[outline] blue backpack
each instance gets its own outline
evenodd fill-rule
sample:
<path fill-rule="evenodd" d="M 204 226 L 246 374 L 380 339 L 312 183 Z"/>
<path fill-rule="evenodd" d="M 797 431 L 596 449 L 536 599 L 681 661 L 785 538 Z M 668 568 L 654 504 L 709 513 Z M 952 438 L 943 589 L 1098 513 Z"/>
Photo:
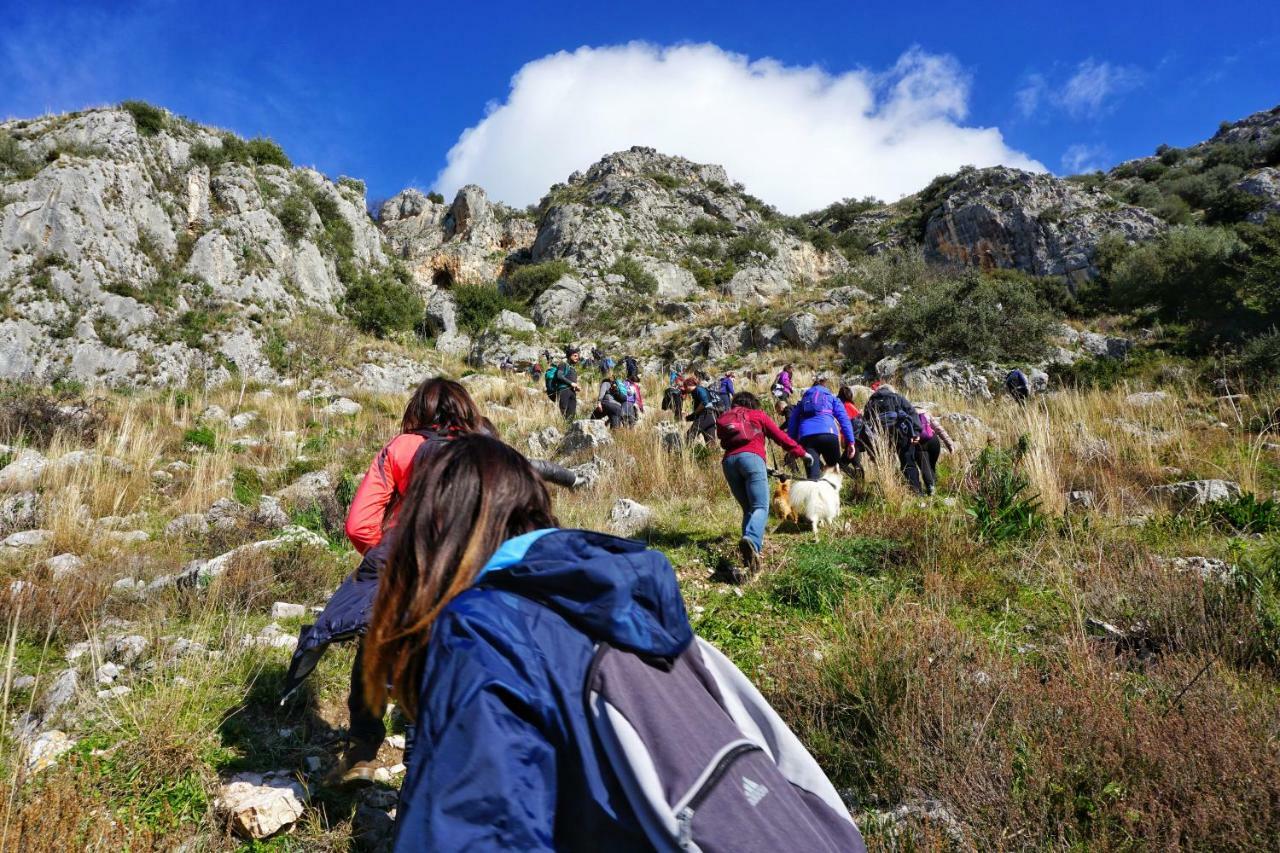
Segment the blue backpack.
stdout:
<path fill-rule="evenodd" d="M 805 391 L 799 404 L 801 416 L 806 419 L 826 414 L 834 414 L 831 401 L 833 397 L 822 386 L 814 386 Z M 818 402 L 819 398 L 823 399 L 823 403 Z"/>

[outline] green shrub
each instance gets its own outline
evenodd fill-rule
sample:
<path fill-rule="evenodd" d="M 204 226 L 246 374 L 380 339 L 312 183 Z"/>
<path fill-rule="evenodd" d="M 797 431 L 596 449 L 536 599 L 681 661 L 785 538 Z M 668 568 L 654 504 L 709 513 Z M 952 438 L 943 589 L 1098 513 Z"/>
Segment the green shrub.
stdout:
<path fill-rule="evenodd" d="M 1252 338 L 1245 344 L 1241 356 L 1241 369 L 1250 384 L 1280 377 L 1280 331 L 1274 328 L 1267 332 Z"/>
<path fill-rule="evenodd" d="M 296 189 L 285 198 L 276 214 L 279 221 L 287 236 L 293 241 L 297 240 L 305 236 L 310 226 L 312 207 L 305 192 Z"/>
<path fill-rule="evenodd" d="M 772 243 L 763 235 L 759 233 L 752 233 L 734 238 L 727 246 L 725 253 L 728 258 L 740 266 L 750 263 L 759 255 L 769 258 L 776 256 L 776 250 Z"/>
<path fill-rule="evenodd" d="M 335 183 L 340 187 L 344 187 L 356 191 L 361 195 L 365 194 L 367 190 L 365 182 L 359 179 L 347 176 L 340 176 Z"/>
<path fill-rule="evenodd" d="M 230 133 L 221 135 L 221 146 L 215 146 L 199 143 L 192 145 L 190 155 L 193 161 L 214 168 L 226 163 L 239 163 L 245 165 L 275 165 L 290 169 L 292 163 L 279 145 L 271 139 L 263 137 L 256 137 L 246 141 Z"/>
<path fill-rule="evenodd" d="M 188 430 L 184 433 L 183 440 L 184 446 L 203 449 L 211 451 L 215 449 L 216 445 L 216 436 L 213 430 L 206 426 L 200 426 Z"/>
<path fill-rule="evenodd" d="M 407 270 L 397 264 L 358 274 L 348 286 L 344 301 L 344 311 L 358 329 L 379 337 L 385 337 L 395 332 L 406 332 L 419 328 L 425 312 L 425 305 Z"/>
<path fill-rule="evenodd" d="M 728 222 L 724 220 L 710 217 L 701 217 L 693 221 L 689 229 L 692 234 L 698 236 L 726 236 L 734 232 L 734 227 Z"/>
<path fill-rule="evenodd" d="M 885 540 L 856 537 L 840 539 L 826 543 L 805 542 L 795 547 L 789 554 L 787 569 L 768 578 L 769 596 L 779 603 L 809 613 L 831 613 L 843 599 L 857 577 L 875 574 L 883 556 L 893 544 Z"/>
<path fill-rule="evenodd" d="M 1264 534 L 1280 529 L 1280 503 L 1271 498 L 1259 499 L 1253 493 L 1245 493 L 1231 499 L 1208 503 L 1199 510 L 1204 521 L 1224 531 L 1244 535 Z"/>
<path fill-rule="evenodd" d="M 444 197 L 441 193 L 434 191 L 427 193 L 426 197 L 428 200 L 438 204 L 443 204 L 445 201 Z"/>
<path fill-rule="evenodd" d="M 460 327 L 473 334 L 479 333 L 488 327 L 502 310 L 512 310 L 517 307 L 508 296 L 492 285 L 477 284 L 456 286 L 451 291 L 454 297 L 457 313 L 457 319 Z"/>
<path fill-rule="evenodd" d="M 232 494 L 234 499 L 242 505 L 251 506 L 256 504 L 264 492 L 265 485 L 260 473 L 250 468 L 236 467 L 232 475 Z"/>
<path fill-rule="evenodd" d="M 25 180 L 35 175 L 39 170 L 40 164 L 23 150 L 16 139 L 6 132 L 0 131 L 0 176 L 11 176 L 19 180 Z"/>
<path fill-rule="evenodd" d="M 563 276 L 572 274 L 572 268 L 567 261 L 557 259 L 539 263 L 517 267 L 508 274 L 502 285 L 505 292 L 513 299 L 521 303 L 530 304 Z"/>
<path fill-rule="evenodd" d="M 674 190 L 684 185 L 684 182 L 678 177 L 666 173 L 652 172 L 647 176 L 659 186 L 669 190 Z"/>
<path fill-rule="evenodd" d="M 138 100 L 127 100 L 120 103 L 120 108 L 130 113 L 140 134 L 144 136 L 154 136 L 164 129 L 167 123 L 167 116 L 163 110 L 146 102 Z"/>
<path fill-rule="evenodd" d="M 973 475 L 973 489 L 968 501 L 967 512 L 973 520 L 978 539 L 989 542 L 1001 542 L 1025 537 L 1040 528 L 1044 521 L 1040 511 L 1039 496 L 1031 492 L 1030 480 L 1021 469 L 1021 463 L 1029 447 L 1028 437 L 1023 435 L 1012 449 L 1007 451 L 990 445 L 982 450 L 975 464 Z"/>
<path fill-rule="evenodd" d="M 291 169 L 292 163 L 280 145 L 273 140 L 265 137 L 256 137 L 248 140 L 245 144 L 249 158 L 258 165 L 273 165 Z"/>
<path fill-rule="evenodd" d="M 924 279 L 893 307 L 885 310 L 875 320 L 881 335 L 903 342 L 912 356 L 928 361 L 959 357 L 980 361 L 1003 361 L 1033 359 L 1043 356 L 1058 317 L 1047 307 L 1028 280 L 1008 276 L 1000 277 L 968 271 L 958 277 Z"/>
<path fill-rule="evenodd" d="M 637 293 L 647 295 L 655 294 L 658 289 L 658 281 L 654 275 L 646 271 L 640 263 L 630 256 L 621 256 L 610 268 L 610 272 L 624 277 L 624 286 Z"/>

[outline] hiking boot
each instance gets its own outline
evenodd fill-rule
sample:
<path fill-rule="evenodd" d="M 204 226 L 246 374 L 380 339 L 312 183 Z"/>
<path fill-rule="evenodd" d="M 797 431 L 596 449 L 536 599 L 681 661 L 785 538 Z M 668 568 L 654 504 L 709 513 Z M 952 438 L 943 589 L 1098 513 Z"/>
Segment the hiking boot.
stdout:
<path fill-rule="evenodd" d="M 748 576 L 758 573 L 761 567 L 761 558 L 759 552 L 748 537 L 742 537 L 738 544 L 740 555 L 742 558 L 743 566 Z"/>
<path fill-rule="evenodd" d="M 328 784 L 335 787 L 360 786 L 372 784 L 375 780 L 376 771 L 382 767 L 377 760 L 377 754 L 380 744 L 370 744 L 351 742 L 347 747 L 337 764 L 327 777 Z"/>

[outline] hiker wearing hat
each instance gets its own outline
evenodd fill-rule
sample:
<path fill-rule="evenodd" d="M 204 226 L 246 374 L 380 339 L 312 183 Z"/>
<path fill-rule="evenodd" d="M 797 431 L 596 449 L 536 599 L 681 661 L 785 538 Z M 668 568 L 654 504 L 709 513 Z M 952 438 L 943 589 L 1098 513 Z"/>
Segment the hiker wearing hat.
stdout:
<path fill-rule="evenodd" d="M 832 378 L 825 374 L 819 374 L 810 388 L 806 390 L 789 415 L 787 433 L 810 454 L 808 477 L 814 481 L 822 476 L 822 468 L 839 466 L 842 457 L 841 436 L 847 448 L 853 449 L 856 438 L 851 421 L 843 404 L 831 391 Z"/>
<path fill-rule="evenodd" d="M 581 390 L 577 380 L 577 366 L 581 360 L 580 348 L 574 345 L 568 345 L 565 349 L 565 360 L 555 367 L 555 371 L 551 379 L 552 392 L 562 415 L 568 420 L 572 420 L 576 417 L 577 407 L 577 395 Z"/>

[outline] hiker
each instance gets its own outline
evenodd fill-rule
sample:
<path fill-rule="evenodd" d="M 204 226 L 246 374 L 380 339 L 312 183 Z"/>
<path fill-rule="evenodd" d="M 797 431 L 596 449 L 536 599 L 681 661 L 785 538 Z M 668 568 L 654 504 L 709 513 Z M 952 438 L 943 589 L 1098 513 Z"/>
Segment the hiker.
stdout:
<path fill-rule="evenodd" d="M 577 381 L 577 366 L 581 360 L 580 348 L 572 344 L 565 347 L 565 360 L 555 367 L 554 372 L 548 371 L 548 392 L 556 402 L 563 417 L 571 421 L 577 416 L 577 395 L 581 389 Z"/>
<path fill-rule="evenodd" d="M 735 394 L 735 390 L 734 375 L 733 371 L 725 371 L 719 382 L 719 386 L 718 391 L 721 398 L 725 403 L 725 408 L 728 409 Z"/>
<path fill-rule="evenodd" d="M 715 400 L 710 390 L 699 384 L 695 376 L 687 376 L 683 381 L 683 392 L 689 396 L 692 402 L 692 413 L 685 418 L 691 425 L 687 431 L 685 438 L 686 444 L 691 444 L 700 435 L 708 446 L 715 446 L 716 438 L 716 420 L 720 413 L 715 406 Z"/>
<path fill-rule="evenodd" d="M 368 705 L 360 682 L 366 653 L 362 636 L 391 544 L 387 532 L 394 526 L 413 471 L 425 455 L 461 435 L 492 430 L 463 385 L 437 377 L 420 383 L 403 412 L 400 434 L 387 443 L 373 459 L 352 500 L 344 528 L 348 538 L 362 558 L 359 565 L 332 596 L 314 625 L 303 628 L 288 680 L 300 683 L 331 642 L 356 638 L 357 650 L 352 667 L 348 700 L 349 724 L 346 748 L 333 773 L 334 783 L 372 783 L 377 753 L 385 737 L 385 704 Z"/>
<path fill-rule="evenodd" d="M 951 438 L 937 418 L 918 404 L 915 409 L 918 418 L 920 430 L 920 440 L 916 446 L 917 454 L 917 461 L 925 494 L 932 495 L 935 491 L 937 464 L 943 446 L 949 453 L 954 451 L 954 446 Z"/>
<path fill-rule="evenodd" d="M 778 400 L 780 400 L 784 405 L 788 404 L 793 393 L 792 374 L 792 365 L 786 364 L 777 375 L 771 390 L 772 395 Z"/>
<path fill-rule="evenodd" d="M 629 355 L 623 359 L 623 364 L 627 381 L 634 382 L 639 382 L 640 370 L 637 360 L 633 356 Z"/>
<path fill-rule="evenodd" d="M 674 422 L 679 423 L 683 416 L 684 396 L 679 377 L 674 375 L 671 384 L 663 392 L 662 409 L 672 411 Z"/>
<path fill-rule="evenodd" d="M 614 369 L 616 365 L 615 361 L 611 356 L 605 355 L 601 363 L 602 367 L 602 372 L 607 373 L 611 373 Z"/>
<path fill-rule="evenodd" d="M 591 355 L 592 364 L 598 369 L 602 371 L 604 370 L 604 355 L 598 346 L 592 346 Z"/>
<path fill-rule="evenodd" d="M 623 405 L 623 420 L 626 425 L 633 426 L 645 412 L 643 393 L 641 385 L 638 381 L 630 380 L 624 380 L 626 391 L 626 399 Z"/>
<path fill-rule="evenodd" d="M 1013 399 L 1020 404 L 1024 404 L 1029 398 L 1031 391 L 1030 384 L 1024 372 L 1017 367 L 1007 373 L 1004 382 L 1005 388 Z"/>
<path fill-rule="evenodd" d="M 625 406 L 627 402 L 628 392 L 625 381 L 616 378 L 610 373 L 605 376 L 599 387 L 596 409 L 603 417 L 607 418 L 610 430 L 616 429 L 622 425 L 625 414 Z"/>
<path fill-rule="evenodd" d="M 861 466 L 857 457 L 863 425 L 862 416 L 855 403 L 852 388 L 848 385 L 841 385 L 837 393 L 837 397 L 844 407 L 851 424 L 855 438 L 853 443 L 845 448 L 846 457 L 852 461 L 855 466 Z"/>
<path fill-rule="evenodd" d="M 514 373 L 517 367 L 509 354 L 504 357 L 499 366 L 501 373 Z"/>
<path fill-rule="evenodd" d="M 696 849 L 781 850 L 866 851 L 838 794 L 810 754 L 747 680 L 724 656 L 692 633 L 674 570 L 664 555 L 636 541 L 559 526 L 546 491 L 519 453 L 491 437 L 463 436 L 433 457 L 414 480 L 370 627 L 365 688 L 374 703 L 392 695 L 417 732 L 398 798 L 394 850 L 653 850 Z M 674 800 L 696 780 L 702 785 L 677 819 Z"/>
<path fill-rule="evenodd" d="M 811 454 L 807 475 L 810 480 L 821 478 L 823 467 L 837 467 L 843 459 L 852 459 L 856 437 L 845 407 L 830 390 L 831 378 L 822 373 L 816 377 L 812 386 L 806 390 L 799 401 L 792 409 L 788 420 L 787 433 Z M 842 451 L 841 438 L 849 449 Z"/>
<path fill-rule="evenodd" d="M 864 429 L 873 435 L 879 435 L 897 455 L 903 475 L 915 492 L 922 493 L 922 488 L 916 450 L 919 442 L 919 423 L 914 406 L 888 383 L 881 383 L 868 400 L 863 410 Z M 863 445 L 873 459 L 875 454 L 874 444 L 869 438 Z"/>
<path fill-rule="evenodd" d="M 730 409 L 718 418 L 716 424 L 717 438 L 725 452 L 722 462 L 722 469 L 731 491 L 743 512 L 742 531 L 739 548 L 743 564 L 749 573 L 758 572 L 769 508 L 770 496 L 765 453 L 766 437 L 783 448 L 790 458 L 806 459 L 807 451 L 778 426 L 761 408 L 760 402 L 754 394 L 744 391 L 733 396 Z"/>

